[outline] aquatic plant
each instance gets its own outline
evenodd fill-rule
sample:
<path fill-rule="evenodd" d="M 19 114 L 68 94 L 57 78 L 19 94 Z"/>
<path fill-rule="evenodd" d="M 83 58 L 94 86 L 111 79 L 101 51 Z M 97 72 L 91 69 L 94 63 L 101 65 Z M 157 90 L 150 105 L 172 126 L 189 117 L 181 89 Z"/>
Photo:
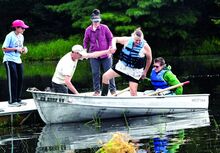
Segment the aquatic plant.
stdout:
<path fill-rule="evenodd" d="M 96 153 L 136 153 L 136 149 L 135 145 L 131 142 L 129 142 L 130 139 L 128 135 L 127 134 L 119 133 L 121 132 L 117 132 L 115 133 L 114 133 L 111 139 L 99 149 Z"/>
<path fill-rule="evenodd" d="M 126 113 L 124 112 L 123 114 L 126 126 L 129 131 L 129 125 L 126 117 Z"/>
<path fill-rule="evenodd" d="M 219 129 L 220 131 L 219 126 L 215 118 L 214 117 L 213 115 L 213 120 L 215 127 L 216 131 L 219 131 Z"/>
<path fill-rule="evenodd" d="M 96 129 L 100 129 L 101 127 L 101 119 L 96 113 L 94 116 L 93 114 L 93 119 L 90 121 L 85 123 L 85 125 L 87 125 L 91 124 L 91 125 L 95 126 Z"/>

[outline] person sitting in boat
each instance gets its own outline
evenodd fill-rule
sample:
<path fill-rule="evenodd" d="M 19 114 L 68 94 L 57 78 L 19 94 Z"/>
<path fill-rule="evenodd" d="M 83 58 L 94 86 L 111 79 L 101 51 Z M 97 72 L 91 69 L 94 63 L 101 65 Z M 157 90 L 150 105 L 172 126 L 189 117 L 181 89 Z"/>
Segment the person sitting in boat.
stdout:
<path fill-rule="evenodd" d="M 85 59 L 92 58 L 96 58 L 103 55 L 112 53 L 109 51 L 111 50 L 105 50 L 97 52 L 89 53 L 88 54 L 84 48 L 80 45 L 75 45 L 72 47 L 72 51 L 69 52 L 60 59 L 56 67 L 56 69 L 52 79 L 52 89 L 54 92 L 63 93 L 68 93 L 68 88 L 72 93 L 77 94 L 78 94 L 78 92 L 77 90 L 71 82 L 71 80 L 76 68 L 78 60 L 80 59 L 87 58 Z"/>
<path fill-rule="evenodd" d="M 156 58 L 155 58 L 153 62 L 154 62 L 152 71 L 150 75 L 151 84 L 153 85 L 154 89 L 155 90 L 159 90 L 167 88 L 167 87 L 175 85 L 180 83 L 180 82 L 176 76 L 176 75 L 173 74 L 171 70 L 171 66 L 166 66 L 166 64 L 164 58 L 160 57 Z M 172 91 L 165 91 L 161 94 L 174 94 L 179 95 L 183 93 L 183 88 L 181 85 Z"/>
<path fill-rule="evenodd" d="M 102 79 L 102 91 L 101 95 L 105 97 L 108 93 L 109 80 L 115 77 L 123 76 L 125 79 L 129 81 L 130 92 L 131 96 L 135 96 L 137 95 L 137 91 L 139 80 L 145 78 L 149 68 L 152 61 L 152 56 L 151 49 L 147 42 L 144 40 L 144 36 L 143 33 L 140 28 L 137 28 L 132 34 L 130 37 L 114 37 L 112 41 L 112 49 L 111 47 L 112 52 L 115 52 L 117 48 L 116 47 L 116 43 L 121 43 L 119 44 L 125 45 L 124 46 L 120 54 L 119 60 L 116 65 L 113 66 L 113 67 L 103 74 Z M 145 60 L 146 58 L 146 62 L 145 64 Z"/>

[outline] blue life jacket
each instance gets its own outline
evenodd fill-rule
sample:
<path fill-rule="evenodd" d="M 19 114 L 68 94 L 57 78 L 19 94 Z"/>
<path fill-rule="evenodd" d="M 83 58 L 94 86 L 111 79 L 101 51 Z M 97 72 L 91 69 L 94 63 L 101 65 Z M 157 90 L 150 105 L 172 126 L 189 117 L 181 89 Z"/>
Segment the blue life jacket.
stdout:
<path fill-rule="evenodd" d="M 153 68 L 150 76 L 151 82 L 155 89 L 155 90 L 159 88 L 162 89 L 169 87 L 168 83 L 165 81 L 163 77 L 166 72 L 170 70 L 164 69 L 163 69 L 159 72 L 157 73 Z"/>
<path fill-rule="evenodd" d="M 154 138 L 153 141 L 154 139 L 153 144 L 154 142 L 154 149 L 155 153 L 168 153 L 167 146 L 168 146 L 168 142 L 167 138 L 162 139 L 160 138 Z"/>
<path fill-rule="evenodd" d="M 140 55 L 139 54 L 141 49 L 143 48 L 146 41 L 145 40 L 141 41 L 138 45 L 134 46 L 134 42 L 133 38 L 130 38 L 127 45 L 123 48 L 120 54 L 120 60 L 127 66 L 132 68 L 136 68 L 141 69 L 139 68 L 144 68 L 145 61 L 145 57 L 140 57 Z"/>

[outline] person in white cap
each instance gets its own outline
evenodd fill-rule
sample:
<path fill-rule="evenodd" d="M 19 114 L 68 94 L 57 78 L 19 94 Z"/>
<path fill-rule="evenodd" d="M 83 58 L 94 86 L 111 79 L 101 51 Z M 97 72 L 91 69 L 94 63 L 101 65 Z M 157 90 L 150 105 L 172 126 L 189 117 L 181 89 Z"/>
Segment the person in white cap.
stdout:
<path fill-rule="evenodd" d="M 27 53 L 27 49 L 28 48 L 23 45 L 24 39 L 23 32 L 24 34 L 25 29 L 30 28 L 21 20 L 16 20 L 12 22 L 12 26 L 13 30 L 8 34 L 7 35 L 2 46 L 3 54 L 4 52 L 3 62 L 5 66 L 7 75 L 7 82 L 8 86 L 9 98 L 8 102 L 10 107 L 18 107 L 22 105 L 25 105 L 26 103 L 21 101 L 21 96 L 23 80 L 23 66 L 21 58 L 21 54 L 23 54 Z"/>
<path fill-rule="evenodd" d="M 99 52 L 87 53 L 85 49 L 80 45 L 75 45 L 72 47 L 72 51 L 69 52 L 62 57 L 59 61 L 56 67 L 56 69 L 52 79 L 52 89 L 54 92 L 63 93 L 68 93 L 68 89 L 74 94 L 79 94 L 77 90 L 71 82 L 71 80 L 74 74 L 75 70 L 76 69 L 78 60 L 81 59 L 86 58 L 84 59 L 91 58 L 96 58 L 103 55 L 112 53 L 109 51 L 111 50 L 104 50 L 101 52 Z"/>

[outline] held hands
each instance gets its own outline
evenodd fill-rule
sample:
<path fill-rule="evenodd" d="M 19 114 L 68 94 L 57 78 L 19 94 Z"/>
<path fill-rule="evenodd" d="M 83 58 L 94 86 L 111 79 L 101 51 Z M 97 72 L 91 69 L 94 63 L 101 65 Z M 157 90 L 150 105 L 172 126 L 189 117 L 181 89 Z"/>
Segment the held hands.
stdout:
<path fill-rule="evenodd" d="M 159 92 L 158 95 L 159 96 L 164 96 L 166 94 L 163 92 Z M 162 89 L 159 88 L 155 91 L 161 91 Z"/>
<path fill-rule="evenodd" d="M 109 59 L 112 55 L 113 54 L 115 53 L 116 49 L 111 48 L 113 47 L 108 47 L 110 48 L 107 50 L 108 52 L 107 54 L 108 56 Z"/>
<path fill-rule="evenodd" d="M 118 48 L 109 47 L 109 51 L 110 53 L 108 54 L 114 54 L 117 49 Z"/>
<path fill-rule="evenodd" d="M 144 70 L 142 75 L 141 78 L 141 79 L 145 79 L 146 78 L 147 70 Z"/>

